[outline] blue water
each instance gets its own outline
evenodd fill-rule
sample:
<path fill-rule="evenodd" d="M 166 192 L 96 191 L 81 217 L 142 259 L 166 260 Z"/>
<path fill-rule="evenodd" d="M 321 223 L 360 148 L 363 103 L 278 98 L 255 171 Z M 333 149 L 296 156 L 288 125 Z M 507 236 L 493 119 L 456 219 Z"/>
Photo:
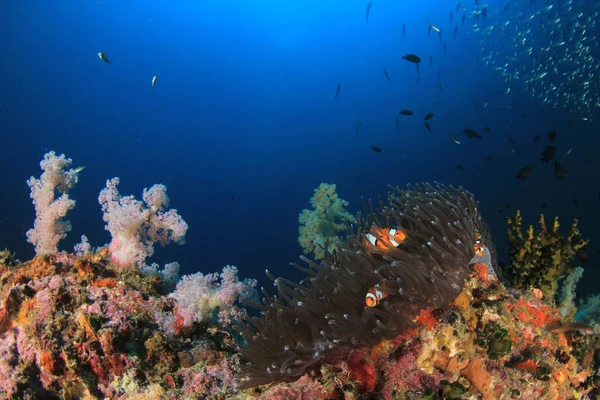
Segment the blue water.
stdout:
<path fill-rule="evenodd" d="M 505 95 L 507 84 L 480 60 L 479 35 L 460 25 L 456 40 L 447 16 L 455 7 L 454 1 L 374 1 L 367 24 L 365 13 L 367 1 L 184 1 L 179 2 L 94 0 L 59 2 L 23 0 L 0 3 L 0 247 L 8 247 L 24 261 L 35 254 L 24 236 L 35 220 L 26 179 L 40 175 L 39 161 L 49 149 L 73 158 L 73 166 L 86 165 L 71 196 L 78 204 L 67 216 L 74 228 L 59 247 L 69 251 L 84 233 L 95 247 L 110 241 L 96 197 L 108 178 L 121 177 L 120 194 L 141 197 L 142 189 L 156 183 L 166 184 L 171 202 L 190 226 L 186 245 L 158 248 L 151 262 L 179 261 L 183 273 L 219 271 L 225 263 L 237 265 L 242 277 L 256 277 L 265 286 L 264 269 L 292 278 L 300 276 L 287 263 L 298 260 L 298 215 L 321 182 L 336 183 L 339 196 L 349 201 L 352 213 L 361 210 L 360 196 L 374 198 L 387 192 L 386 184 L 401 185 L 434 180 L 467 188 L 475 194 L 491 227 L 502 260 L 508 261 L 504 217 L 520 207 L 527 222 L 536 222 L 543 201 L 547 216 L 559 215 L 566 229 L 573 217 L 580 217 L 582 233 L 592 240 L 586 277 L 579 287 L 584 293 L 593 290 L 593 265 L 598 262 L 599 185 L 595 173 L 600 167 L 597 155 L 599 122 L 585 122 L 565 109 L 554 109 L 535 100 L 517 84 Z M 560 161 L 570 174 L 566 180 L 554 179 L 552 163 L 542 165 L 538 160 L 549 130 L 557 130 L 557 158 L 572 148 L 572 155 Z M 428 40 L 426 19 L 442 28 L 447 57 L 434 31 Z M 415 65 L 400 59 L 409 52 L 422 56 L 419 83 Z M 533 176 L 519 181 L 514 176 L 525 165 L 534 165 Z M 473 128 L 485 138 L 470 140 L 461 133 L 464 128 Z M 424 114 L 434 112 L 430 132 L 423 125 Z M 96 56 L 102 50 L 112 61 L 106 65 Z M 411 118 L 397 115 L 402 108 L 416 112 Z M 490 7 L 503 7 L 505 1 L 489 1 Z M 509 135 L 517 143 L 511 156 Z M 333 100 L 338 82 L 342 86 L 337 100 Z M 384 78 L 383 67 L 389 71 L 391 84 Z M 454 134 L 462 142 L 458 146 L 449 138 Z M 543 136 L 540 145 L 532 142 L 535 135 Z M 155 89 L 149 84 L 155 74 L 158 78 Z M 382 153 L 374 153 L 369 146 L 381 147 Z M 399 135 L 395 130 L 398 116 L 401 122 Z M 406 37 L 402 39 L 402 24 L 406 24 Z"/>

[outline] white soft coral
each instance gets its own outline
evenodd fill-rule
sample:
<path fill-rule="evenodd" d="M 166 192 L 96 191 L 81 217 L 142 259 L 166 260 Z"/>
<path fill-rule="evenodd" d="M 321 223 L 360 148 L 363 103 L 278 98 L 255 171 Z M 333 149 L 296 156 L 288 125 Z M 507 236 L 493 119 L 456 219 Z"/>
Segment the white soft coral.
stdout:
<path fill-rule="evenodd" d="M 188 226 L 175 209 L 164 211 L 168 204 L 165 185 L 155 185 L 149 189 L 144 189 L 143 197 L 144 202 L 137 200 L 132 196 L 121 196 L 118 191 L 119 178 L 114 178 L 107 181 L 106 187 L 100 192 L 99 199 L 103 212 L 103 219 L 108 224 L 104 227 L 113 235 L 109 247 L 113 261 L 122 266 L 133 264 L 142 266 L 146 258 L 151 256 L 154 251 L 154 243 L 158 242 L 164 246 L 172 241 L 181 244 L 185 243 L 184 239 Z"/>

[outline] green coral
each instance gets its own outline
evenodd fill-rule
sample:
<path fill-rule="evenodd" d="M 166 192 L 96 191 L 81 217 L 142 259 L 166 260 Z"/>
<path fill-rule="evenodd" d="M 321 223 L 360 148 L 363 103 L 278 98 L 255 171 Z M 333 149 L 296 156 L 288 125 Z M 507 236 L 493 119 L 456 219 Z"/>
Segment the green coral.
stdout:
<path fill-rule="evenodd" d="M 542 291 L 544 299 L 552 303 L 558 288 L 558 282 L 573 270 L 570 264 L 576 256 L 577 252 L 587 245 L 589 241 L 582 238 L 578 228 L 578 220 L 574 219 L 567 236 L 562 236 L 559 232 L 560 226 L 558 216 L 554 218 L 551 229 L 547 228 L 543 213 L 540 217 L 539 222 L 540 229 L 535 230 L 531 224 L 525 233 L 522 229 L 522 217 L 518 209 L 515 218 L 506 218 L 508 225 L 509 253 L 511 260 L 512 268 L 506 271 L 506 277 L 513 286 L 519 289 L 537 288 Z"/>
<path fill-rule="evenodd" d="M 355 221 L 355 217 L 344 209 L 350 204 L 337 196 L 335 184 L 321 183 L 310 200 L 313 210 L 303 209 L 299 216 L 299 223 L 300 223 L 298 240 L 305 254 L 314 253 L 315 259 L 324 259 L 326 245 L 329 251 L 335 250 L 335 243 L 341 239 L 339 235 L 343 232 L 347 232 L 349 228 L 349 224 Z"/>

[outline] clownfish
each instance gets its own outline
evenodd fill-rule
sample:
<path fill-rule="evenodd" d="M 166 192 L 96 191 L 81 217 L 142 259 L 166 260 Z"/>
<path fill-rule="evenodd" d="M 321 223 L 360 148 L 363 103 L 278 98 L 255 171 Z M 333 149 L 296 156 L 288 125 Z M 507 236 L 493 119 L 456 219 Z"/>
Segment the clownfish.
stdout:
<path fill-rule="evenodd" d="M 382 250 L 386 250 L 392 247 L 398 247 L 406 238 L 406 234 L 399 229 L 391 228 L 384 228 L 372 227 L 370 232 L 366 234 L 364 243 L 368 246 L 372 246 Z"/>
<path fill-rule="evenodd" d="M 476 232 L 475 237 L 474 251 L 476 256 L 480 257 L 484 255 L 484 246 L 482 240 L 482 238 L 480 232 Z"/>
<path fill-rule="evenodd" d="M 380 285 L 375 285 L 369 289 L 365 297 L 365 302 L 366 306 L 370 307 L 374 307 L 379 305 L 383 299 L 387 297 L 389 294 L 380 290 Z"/>

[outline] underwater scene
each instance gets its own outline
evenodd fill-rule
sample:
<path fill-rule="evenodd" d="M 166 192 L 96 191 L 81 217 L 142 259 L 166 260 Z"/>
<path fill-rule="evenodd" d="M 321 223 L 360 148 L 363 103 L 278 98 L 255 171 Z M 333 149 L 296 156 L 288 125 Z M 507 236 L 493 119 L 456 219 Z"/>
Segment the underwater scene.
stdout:
<path fill-rule="evenodd" d="M 600 38 L 599 0 L 293 0 L 147 1 L 86 0 L 54 2 L 24 0 L 0 2 L 0 399 L 210 399 L 323 400 L 600 399 Z"/>

